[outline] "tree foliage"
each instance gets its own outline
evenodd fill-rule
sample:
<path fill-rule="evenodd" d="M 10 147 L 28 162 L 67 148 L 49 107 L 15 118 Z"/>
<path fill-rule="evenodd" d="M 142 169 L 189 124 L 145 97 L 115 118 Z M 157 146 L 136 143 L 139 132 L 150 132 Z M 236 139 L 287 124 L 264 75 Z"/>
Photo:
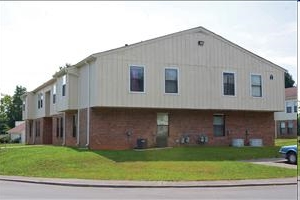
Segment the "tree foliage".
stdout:
<path fill-rule="evenodd" d="M 292 75 L 287 72 L 285 72 L 285 88 L 295 87 L 294 86 L 295 82 L 292 77 Z"/>
<path fill-rule="evenodd" d="M 21 121 L 22 119 L 22 106 L 23 102 L 21 98 L 22 95 L 26 93 L 26 88 L 21 86 L 16 86 L 16 88 L 13 96 L 8 95 L 4 95 L 0 100 L 0 134 L 4 133 L 11 128 L 15 126 L 15 121 Z"/>

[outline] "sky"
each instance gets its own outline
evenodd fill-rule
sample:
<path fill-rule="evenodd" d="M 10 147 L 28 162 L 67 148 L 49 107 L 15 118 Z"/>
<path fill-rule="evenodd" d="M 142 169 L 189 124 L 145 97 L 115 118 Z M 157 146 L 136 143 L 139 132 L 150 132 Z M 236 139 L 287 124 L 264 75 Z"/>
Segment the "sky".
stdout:
<path fill-rule="evenodd" d="M 74 2 L 70 1 L 48 1 L 30 2 L 0 1 L 0 93 L 12 95 L 17 85 L 21 85 L 31 91 L 50 79 L 54 73 L 67 63 L 75 64 L 92 54 L 165 35 L 192 28 L 201 26 L 270 61 L 288 70 L 297 82 L 297 1 L 272 1 L 258 2 L 253 1 L 243 2 L 193 1 L 189 2 L 171 1 L 128 2 L 78 1 Z"/>

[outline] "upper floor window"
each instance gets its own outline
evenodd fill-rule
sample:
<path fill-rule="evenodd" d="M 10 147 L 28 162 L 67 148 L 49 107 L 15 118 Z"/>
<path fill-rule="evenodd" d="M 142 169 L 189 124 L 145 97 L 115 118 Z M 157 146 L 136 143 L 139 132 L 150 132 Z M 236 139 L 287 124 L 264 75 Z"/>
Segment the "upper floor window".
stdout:
<path fill-rule="evenodd" d="M 57 103 L 56 102 L 56 85 L 53 85 L 53 104 Z"/>
<path fill-rule="evenodd" d="M 24 100 L 22 103 L 22 111 L 25 111 L 25 106 L 26 102 Z"/>
<path fill-rule="evenodd" d="M 144 76 L 145 71 L 143 66 L 130 66 L 130 92 L 143 92 L 145 91 Z"/>
<path fill-rule="evenodd" d="M 234 73 L 224 72 L 223 75 L 223 95 L 235 96 L 235 75 Z"/>
<path fill-rule="evenodd" d="M 298 109 L 297 102 L 298 101 L 294 101 L 294 111 L 296 114 Z"/>
<path fill-rule="evenodd" d="M 63 82 L 62 80 L 62 96 L 65 96 L 66 94 L 66 76 L 65 74 L 62 78 Z"/>
<path fill-rule="evenodd" d="M 286 102 L 286 113 L 292 113 L 292 109 L 293 103 L 291 102 Z"/>
<path fill-rule="evenodd" d="M 165 71 L 165 93 L 170 93 L 177 94 L 178 92 L 178 69 L 174 68 L 166 68 Z"/>
<path fill-rule="evenodd" d="M 251 75 L 251 92 L 253 97 L 262 97 L 262 82 L 261 75 Z"/>
<path fill-rule="evenodd" d="M 38 109 L 42 108 L 43 106 L 43 93 L 39 93 L 38 96 Z"/>

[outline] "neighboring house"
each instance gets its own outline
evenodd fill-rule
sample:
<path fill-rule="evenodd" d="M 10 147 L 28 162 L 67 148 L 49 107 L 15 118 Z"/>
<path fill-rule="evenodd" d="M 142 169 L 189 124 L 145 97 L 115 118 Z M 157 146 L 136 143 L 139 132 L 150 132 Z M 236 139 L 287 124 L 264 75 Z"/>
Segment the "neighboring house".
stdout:
<path fill-rule="evenodd" d="M 276 134 L 275 132 L 277 138 L 296 138 L 297 136 L 297 112 L 298 108 L 297 103 L 297 87 L 294 87 L 290 88 L 286 88 L 285 91 L 285 101 L 284 106 L 285 104 L 285 110 L 282 112 L 275 112 L 274 115 L 276 131 Z"/>
<path fill-rule="evenodd" d="M 91 55 L 74 65 L 63 68 L 53 75 L 51 79 L 24 96 L 24 110 L 23 115 L 26 122 L 27 144 L 49 144 L 84 147 L 95 149 L 128 149 L 136 147 L 138 141 L 149 147 L 156 147 L 203 144 L 208 145 L 230 145 L 235 138 L 246 139 L 246 144 L 251 139 L 261 139 L 264 145 L 274 145 L 274 112 L 284 110 L 284 75 L 285 69 L 237 45 L 202 27 L 198 27 L 115 49 Z"/>
<path fill-rule="evenodd" d="M 10 135 L 10 139 L 13 140 L 15 140 L 20 139 L 20 143 L 25 143 L 25 121 L 16 121 L 15 123 L 15 127 L 7 131 Z"/>

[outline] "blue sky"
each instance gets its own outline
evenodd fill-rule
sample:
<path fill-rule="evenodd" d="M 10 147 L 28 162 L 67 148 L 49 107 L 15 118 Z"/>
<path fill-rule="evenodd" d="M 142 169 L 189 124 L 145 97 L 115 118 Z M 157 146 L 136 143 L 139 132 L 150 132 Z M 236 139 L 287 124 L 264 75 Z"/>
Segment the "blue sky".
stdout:
<path fill-rule="evenodd" d="M 275 2 L 270 1 L 262 2 L 219 2 L 215 1 L 209 2 L 194 1 L 190 2 L 171 1 L 161 2 L 157 1 L 145 2 L 103 2 L 99 1 L 83 2 L 61 2 L 57 1 L 51 2 L 6 2 L 0 1 L 0 8 L 0 93 L 13 95 L 16 85 L 22 85 L 30 91 L 50 79 L 57 70 L 66 63 L 74 64 L 91 54 L 164 35 L 183 30 L 201 26 L 275 63 L 288 70 L 297 81 L 297 1 L 290 1 Z"/>

